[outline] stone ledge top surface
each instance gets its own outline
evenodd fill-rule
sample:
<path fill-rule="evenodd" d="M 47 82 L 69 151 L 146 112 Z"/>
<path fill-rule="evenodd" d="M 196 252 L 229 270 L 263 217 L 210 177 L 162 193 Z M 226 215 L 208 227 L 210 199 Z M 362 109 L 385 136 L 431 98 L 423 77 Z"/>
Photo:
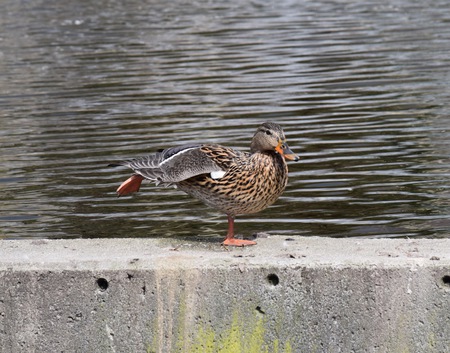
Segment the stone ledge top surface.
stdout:
<path fill-rule="evenodd" d="M 381 267 L 418 266 L 450 266 L 450 239 L 365 239 L 313 237 L 289 237 L 276 235 L 259 239 L 256 246 L 241 248 L 225 247 L 216 242 L 190 241 L 172 238 L 148 239 L 122 238 L 109 239 L 35 240 L 0 240 L 0 270 L 48 270 L 52 271 L 75 270 L 123 270 L 128 269 L 141 270 L 159 268 L 169 269 L 214 268 L 237 266 L 250 266 L 280 267 L 291 266 L 314 267 L 358 267 L 377 266 Z"/>

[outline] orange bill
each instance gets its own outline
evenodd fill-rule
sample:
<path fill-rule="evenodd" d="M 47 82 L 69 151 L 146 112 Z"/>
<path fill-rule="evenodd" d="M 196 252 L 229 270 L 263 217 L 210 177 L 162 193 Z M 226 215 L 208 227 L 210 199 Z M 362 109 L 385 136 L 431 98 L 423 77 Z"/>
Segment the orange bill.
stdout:
<path fill-rule="evenodd" d="M 280 140 L 275 150 L 277 152 L 281 155 L 286 159 L 289 160 L 297 161 L 300 159 L 299 158 L 289 147 L 286 143 Z"/>

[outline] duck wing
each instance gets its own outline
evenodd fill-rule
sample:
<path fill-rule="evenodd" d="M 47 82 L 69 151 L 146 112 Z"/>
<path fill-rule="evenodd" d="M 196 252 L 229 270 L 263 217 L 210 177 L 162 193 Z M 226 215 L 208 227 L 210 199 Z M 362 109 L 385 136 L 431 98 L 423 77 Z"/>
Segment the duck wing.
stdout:
<path fill-rule="evenodd" d="M 210 145 L 198 144 L 194 145 L 190 144 L 166 149 L 154 154 L 128 160 L 120 161 L 109 166 L 125 166 L 130 168 L 137 174 L 158 184 L 162 183 L 168 185 L 182 181 L 198 175 L 219 172 L 226 172 L 227 164 L 223 157 L 224 151 L 230 153 L 231 150 L 235 156 L 236 152 L 228 148 L 216 145 Z"/>

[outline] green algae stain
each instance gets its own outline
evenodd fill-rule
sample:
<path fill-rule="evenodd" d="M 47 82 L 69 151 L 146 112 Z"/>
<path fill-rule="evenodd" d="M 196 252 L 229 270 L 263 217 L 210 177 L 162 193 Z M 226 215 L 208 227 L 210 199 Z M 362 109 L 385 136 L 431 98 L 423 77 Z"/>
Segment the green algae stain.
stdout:
<path fill-rule="evenodd" d="M 177 332 L 176 351 L 179 352 L 183 352 L 185 349 L 185 340 L 186 332 L 184 319 L 186 316 L 187 310 L 185 297 L 183 294 L 180 298 L 178 306 L 178 311 L 179 309 L 178 315 Z"/>
<path fill-rule="evenodd" d="M 246 351 L 253 353 L 258 353 L 256 352 L 264 353 L 268 353 L 268 347 L 265 343 L 264 340 L 265 328 L 265 324 L 264 320 L 260 317 L 261 318 L 258 318 L 256 323 L 250 335 L 248 342 L 248 347 Z"/>
<path fill-rule="evenodd" d="M 292 353 L 293 351 L 289 341 L 287 341 L 285 346 L 284 353 Z"/>
<path fill-rule="evenodd" d="M 207 323 L 198 323 L 193 331 L 187 327 L 184 318 L 186 314 L 186 303 L 181 299 L 177 320 L 173 328 L 174 338 L 172 344 L 173 352 L 194 353 L 293 353 L 290 341 L 282 342 L 278 339 L 268 342 L 265 341 L 267 320 L 263 316 L 256 314 L 252 316 L 244 316 L 240 315 L 238 310 L 233 312 L 231 320 L 225 329 L 216 329 Z M 147 353 L 156 353 L 161 351 L 160 343 L 158 339 L 161 333 L 157 320 L 153 327 L 153 343 L 147 346 Z"/>
<path fill-rule="evenodd" d="M 253 320 L 245 320 L 240 319 L 236 311 L 233 315 L 229 328 L 223 332 L 216 332 L 212 327 L 206 326 L 200 326 L 194 339 L 189 348 L 186 352 L 193 353 L 285 353 L 292 353 L 293 351 L 289 341 L 284 344 L 284 350 L 280 350 L 280 342 L 278 339 L 273 341 L 270 345 L 266 343 L 264 339 L 265 335 L 265 326 L 266 322 L 263 318 L 254 316 Z"/>
<path fill-rule="evenodd" d="M 428 335 L 428 343 L 430 348 L 434 350 L 434 349 L 436 346 L 436 338 L 434 333 L 432 332 L 431 331 Z"/>
<path fill-rule="evenodd" d="M 205 329 L 202 327 L 200 327 L 196 338 L 196 342 L 191 346 L 190 351 L 192 353 L 215 353 L 215 332 L 210 328 Z"/>
<path fill-rule="evenodd" d="M 279 353 L 279 340 L 277 339 L 276 338 L 273 342 L 273 353 Z"/>
<path fill-rule="evenodd" d="M 238 353 L 242 352 L 242 339 L 241 334 L 242 336 L 241 326 L 238 318 L 237 313 L 234 313 L 232 322 L 228 331 L 224 333 L 219 342 L 217 353 L 225 353 L 234 352 Z"/>

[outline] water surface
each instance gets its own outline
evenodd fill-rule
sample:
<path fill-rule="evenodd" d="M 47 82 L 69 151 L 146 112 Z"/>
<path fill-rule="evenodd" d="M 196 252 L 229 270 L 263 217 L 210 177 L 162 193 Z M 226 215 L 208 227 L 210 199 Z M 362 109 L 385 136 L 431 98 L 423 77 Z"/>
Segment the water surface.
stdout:
<path fill-rule="evenodd" d="M 259 214 L 239 217 L 236 227 L 244 235 L 263 230 L 274 234 L 346 237 L 447 237 L 450 226 L 450 139 L 449 100 L 450 4 L 446 1 L 277 1 L 126 1 L 41 1 L 23 2 L 8 0 L 0 3 L 0 199 L 0 238 L 157 237 L 188 237 L 217 240 L 226 233 L 226 218 L 176 190 L 145 185 L 137 196 L 117 198 L 114 190 L 131 173 L 106 167 L 111 161 L 143 155 L 165 147 L 193 142 L 214 142 L 246 150 L 255 129 L 263 121 L 276 121 L 284 126 L 290 146 L 302 157 L 299 163 L 290 163 L 290 185 L 276 204 Z"/>

